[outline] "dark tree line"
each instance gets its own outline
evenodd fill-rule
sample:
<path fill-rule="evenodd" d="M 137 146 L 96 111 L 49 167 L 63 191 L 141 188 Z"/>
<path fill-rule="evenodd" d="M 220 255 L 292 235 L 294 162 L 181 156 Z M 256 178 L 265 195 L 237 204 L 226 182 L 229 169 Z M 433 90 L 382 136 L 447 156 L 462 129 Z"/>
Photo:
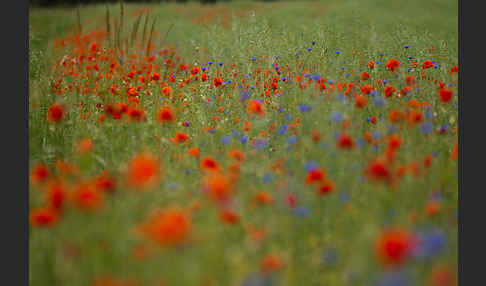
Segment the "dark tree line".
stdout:
<path fill-rule="evenodd" d="M 103 3 L 115 3 L 120 2 L 117 0 L 28 0 L 31 5 L 45 6 L 68 5 L 90 4 Z M 129 3 L 147 3 L 168 2 L 179 2 L 177 3 L 189 2 L 189 0 L 124 0 L 124 2 Z M 229 2 L 231 2 L 231 0 L 191 0 L 196 1 L 204 3 Z M 264 2 L 271 2 L 276 0 L 261 0 Z"/>

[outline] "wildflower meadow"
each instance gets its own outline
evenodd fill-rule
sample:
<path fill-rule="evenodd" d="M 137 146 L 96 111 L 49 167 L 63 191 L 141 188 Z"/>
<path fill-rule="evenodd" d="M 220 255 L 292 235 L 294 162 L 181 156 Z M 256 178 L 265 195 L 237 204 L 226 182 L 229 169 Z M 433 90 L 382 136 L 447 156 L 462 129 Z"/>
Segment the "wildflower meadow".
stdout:
<path fill-rule="evenodd" d="M 29 285 L 109 286 L 119 285 L 278 286 L 292 285 L 457 286 L 458 252 L 458 31 L 457 0 L 330 0 L 260 2 L 238 1 L 214 3 L 133 3 L 115 2 L 65 7 L 29 7 Z"/>

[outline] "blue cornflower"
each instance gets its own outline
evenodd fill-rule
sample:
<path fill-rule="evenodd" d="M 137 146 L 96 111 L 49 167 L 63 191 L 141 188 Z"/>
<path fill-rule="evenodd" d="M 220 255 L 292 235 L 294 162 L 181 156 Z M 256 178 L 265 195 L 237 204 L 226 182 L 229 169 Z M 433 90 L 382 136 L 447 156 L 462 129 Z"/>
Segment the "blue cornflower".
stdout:
<path fill-rule="evenodd" d="M 309 212 L 310 212 L 309 209 L 303 206 L 298 206 L 300 207 L 296 207 L 293 212 L 295 216 L 300 217 L 304 217 L 308 216 Z"/>
<path fill-rule="evenodd" d="M 249 91 L 243 91 L 242 93 L 241 91 L 240 100 L 243 101 L 249 98 L 250 96 L 250 95 Z"/>
<path fill-rule="evenodd" d="M 232 130 L 232 134 L 234 137 L 238 137 L 240 134 L 241 133 L 237 130 Z"/>
<path fill-rule="evenodd" d="M 281 114 L 284 110 L 280 107 L 278 109 L 279 114 L 280 112 Z"/>
<path fill-rule="evenodd" d="M 210 128 L 209 133 L 214 134 L 215 133 L 215 129 L 211 129 Z"/>
<path fill-rule="evenodd" d="M 218 66 L 221 66 L 225 63 L 222 62 L 217 63 L 220 65 Z"/>
<path fill-rule="evenodd" d="M 335 248 L 329 248 L 325 250 L 323 256 L 323 262 L 328 266 L 332 266 L 336 264 L 338 260 L 338 256 L 337 252 Z"/>
<path fill-rule="evenodd" d="M 207 68 L 203 66 L 201 69 L 203 72 L 206 71 Z"/>
<path fill-rule="evenodd" d="M 292 119 L 292 118 L 288 113 L 287 115 L 286 113 L 285 118 L 287 121 L 291 121 Z"/>
<path fill-rule="evenodd" d="M 392 271 L 394 272 L 389 272 L 382 276 L 381 279 L 372 284 L 374 285 L 372 286 L 410 286 L 413 284 L 410 278 L 402 272 L 396 271 Z"/>
<path fill-rule="evenodd" d="M 274 66 L 273 68 L 277 70 L 281 67 L 278 66 Z"/>
<path fill-rule="evenodd" d="M 270 183 L 273 179 L 273 175 L 270 173 L 266 173 L 262 178 L 262 183 Z"/>
<path fill-rule="evenodd" d="M 346 95 L 345 97 L 343 94 L 339 94 L 341 95 L 338 95 L 338 100 L 342 103 L 346 103 L 347 101 Z"/>
<path fill-rule="evenodd" d="M 284 135 L 286 132 L 288 128 L 288 125 L 283 125 L 277 130 L 279 131 L 277 131 L 279 135 Z"/>
<path fill-rule="evenodd" d="M 318 167 L 318 163 L 315 161 L 309 161 L 307 162 L 306 162 L 305 166 L 304 166 L 306 170 L 307 172 L 308 170 L 308 172 L 313 170 L 317 168 Z"/>
<path fill-rule="evenodd" d="M 429 199 L 435 202 L 439 202 L 440 201 L 442 197 L 440 191 L 434 191 L 430 196 L 429 198 L 431 198 Z"/>
<path fill-rule="evenodd" d="M 287 80 L 287 76 L 284 77 L 280 80 L 285 81 Z"/>
<path fill-rule="evenodd" d="M 255 56 L 251 58 L 253 60 L 251 61 L 256 61 L 257 59 Z"/>
<path fill-rule="evenodd" d="M 214 62 L 213 61 L 209 61 L 208 64 L 208 65 L 212 65 Z"/>
<path fill-rule="evenodd" d="M 365 143 L 363 138 L 358 138 L 356 141 L 356 145 L 358 148 L 362 148 L 364 146 L 364 142 Z"/>
<path fill-rule="evenodd" d="M 223 136 L 221 140 L 222 144 L 225 145 L 229 144 L 231 140 L 231 137 L 229 136 Z"/>
<path fill-rule="evenodd" d="M 432 258 L 441 254 L 444 249 L 446 245 L 446 238 L 442 231 L 438 230 L 427 230 L 419 233 L 419 244 L 416 250 L 416 256 L 423 259 Z"/>
<path fill-rule="evenodd" d="M 258 150 L 260 150 L 264 148 L 268 145 L 268 142 L 264 139 L 257 139 L 255 142 L 255 148 Z"/>
<path fill-rule="evenodd" d="M 409 45 L 405 45 L 404 48 L 407 49 L 411 47 Z"/>
<path fill-rule="evenodd" d="M 336 50 L 335 53 L 339 55 L 341 52 L 338 50 Z"/>
<path fill-rule="evenodd" d="M 342 116 L 343 116 L 341 112 L 333 111 L 335 112 L 332 112 L 331 116 L 331 120 L 336 122 L 340 122 L 342 120 Z"/>
<path fill-rule="evenodd" d="M 312 45 L 315 45 L 315 41 L 312 41 Z"/>
<path fill-rule="evenodd" d="M 179 186 L 175 183 L 170 183 L 169 181 L 168 185 L 168 189 L 171 190 L 175 189 Z"/>
<path fill-rule="evenodd" d="M 345 204 L 346 203 L 349 201 L 349 194 L 346 192 L 341 192 L 339 196 L 339 201 L 340 199 L 341 203 Z"/>
<path fill-rule="evenodd" d="M 442 124 L 440 127 L 439 131 L 442 132 L 446 132 L 448 130 L 449 126 L 447 123 L 446 124 Z"/>
<path fill-rule="evenodd" d="M 240 141 L 242 144 L 246 144 L 248 141 L 248 137 L 243 135 L 240 139 Z"/>
<path fill-rule="evenodd" d="M 383 53 L 380 53 L 379 56 L 382 57 L 386 54 Z"/>
<path fill-rule="evenodd" d="M 302 112 L 308 112 L 312 110 L 311 106 L 304 104 L 300 104 L 299 106 L 299 110 Z"/>
<path fill-rule="evenodd" d="M 433 129 L 433 127 L 431 123 L 427 122 L 426 122 L 421 125 L 421 130 L 424 134 L 428 135 L 428 134 L 432 133 Z"/>
<path fill-rule="evenodd" d="M 307 48 L 307 49 L 309 52 L 312 51 L 312 48 Z"/>
<path fill-rule="evenodd" d="M 241 286 L 271 286 L 272 284 L 269 278 L 270 277 L 266 277 L 259 274 L 252 274 L 254 275 L 247 276 L 242 283 Z"/>
<path fill-rule="evenodd" d="M 375 106 L 377 107 L 381 107 L 385 105 L 385 101 L 383 97 L 379 96 L 375 97 L 373 101 Z"/>
<path fill-rule="evenodd" d="M 287 141 L 288 144 L 295 144 L 297 142 L 297 138 L 296 136 L 292 136 L 288 138 Z"/>

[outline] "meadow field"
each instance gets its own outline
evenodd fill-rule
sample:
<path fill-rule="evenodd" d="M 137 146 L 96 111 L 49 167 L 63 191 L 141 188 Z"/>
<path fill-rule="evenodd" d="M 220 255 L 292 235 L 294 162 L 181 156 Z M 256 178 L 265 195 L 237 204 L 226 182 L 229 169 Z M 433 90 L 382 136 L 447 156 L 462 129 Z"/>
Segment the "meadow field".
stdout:
<path fill-rule="evenodd" d="M 109 286 L 119 285 L 278 286 L 292 285 L 457 286 L 458 234 L 458 20 L 457 0 L 331 0 L 262 3 L 241 1 L 204 5 L 197 3 L 121 4 L 50 8 L 29 8 L 29 285 Z"/>

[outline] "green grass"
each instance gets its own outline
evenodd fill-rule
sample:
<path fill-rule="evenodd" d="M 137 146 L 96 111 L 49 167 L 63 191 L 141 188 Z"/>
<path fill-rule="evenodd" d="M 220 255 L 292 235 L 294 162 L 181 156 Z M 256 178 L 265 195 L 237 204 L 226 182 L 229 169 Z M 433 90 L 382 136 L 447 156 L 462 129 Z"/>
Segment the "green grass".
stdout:
<path fill-rule="evenodd" d="M 205 6 L 198 4 L 125 5 L 125 27 L 131 28 L 136 19 L 131 14 L 139 8 L 151 8 L 150 19 L 157 19 L 153 41 L 157 52 L 167 47 L 175 48 L 182 64 L 205 66 L 212 59 L 214 71 L 219 61 L 224 62 L 223 80 L 229 80 L 230 64 L 234 63 L 239 73 L 232 83 L 216 89 L 194 81 L 182 88 L 170 82 L 175 94 L 180 93 L 189 105 L 182 113 L 183 101 L 174 102 L 178 123 L 160 126 L 155 119 L 162 94 L 158 86 L 146 87 L 153 95 L 140 95 L 140 105 L 146 112 L 147 121 L 125 123 L 108 118 L 100 125 L 97 121 L 103 111 L 95 107 L 98 102 L 126 101 L 126 91 L 122 90 L 123 96 L 112 96 L 109 92 L 112 83 L 123 84 L 119 77 L 100 81 L 96 96 L 91 92 L 84 96 L 74 91 L 59 95 L 52 91 L 52 84 L 62 76 L 54 68 L 57 60 L 74 52 L 67 48 L 55 52 L 54 41 L 68 36 L 77 26 L 76 10 L 67 8 L 32 8 L 29 13 L 30 36 L 29 95 L 29 160 L 31 168 L 40 163 L 46 164 L 54 175 L 62 177 L 70 187 L 107 169 L 117 180 L 117 193 L 106 196 L 102 210 L 88 214 L 67 204 L 57 225 L 46 228 L 31 227 L 29 233 L 29 277 L 31 285 L 91 285 L 99 276 L 132 277 L 142 285 L 154 285 L 161 280 L 170 285 L 241 285 L 248 276 L 259 271 L 261 257 L 268 253 L 279 254 L 285 266 L 269 278 L 275 285 L 369 285 L 386 270 L 375 257 L 373 243 L 380 232 L 388 225 L 399 226 L 416 233 L 423 229 L 438 229 L 444 234 L 445 244 L 440 254 L 425 260 L 414 258 L 397 270 L 410 273 L 415 285 L 427 285 L 431 272 L 440 265 L 448 265 L 455 275 L 457 262 L 457 162 L 450 159 L 450 150 L 457 141 L 457 133 L 423 135 L 420 126 L 397 130 L 404 142 L 397 153 L 398 164 L 420 163 L 427 154 L 436 153 L 430 168 L 421 170 L 420 176 L 406 175 L 394 188 L 361 180 L 367 164 L 385 150 L 389 125 L 388 112 L 393 109 L 405 110 L 410 98 L 429 102 L 434 117 L 426 120 L 436 128 L 442 124 L 457 125 L 457 96 L 448 104 L 441 103 L 437 95 L 438 85 L 431 80 L 440 79 L 447 84 L 458 80 L 448 72 L 458 63 L 457 1 L 366 1 L 328 1 L 257 3 L 243 2 Z M 400 98 L 387 99 L 384 107 L 375 107 L 371 98 L 366 108 L 358 109 L 339 101 L 337 92 L 324 99 L 312 83 L 302 91 L 295 82 L 297 73 L 319 74 L 336 82 L 359 82 L 360 68 L 371 73 L 370 84 L 385 78 L 400 91 L 405 85 L 405 77 L 410 74 L 416 78 L 420 89 Z M 211 156 L 225 169 L 231 164 L 226 153 L 233 148 L 243 151 L 248 157 L 242 164 L 232 205 L 240 216 L 240 225 L 223 225 L 218 218 L 218 209 L 201 190 L 202 171 L 197 160 L 185 154 L 190 147 L 198 147 L 202 157 Z M 195 201 L 201 202 L 201 208 L 193 212 L 190 240 L 182 246 L 165 249 L 154 246 L 149 258 L 140 262 L 133 258 L 133 248 L 140 244 L 151 245 L 134 230 L 155 209 L 175 205 L 185 207 Z M 282 97 L 272 96 L 263 117 L 251 118 L 240 98 L 238 84 L 250 71 L 254 74 L 245 83 L 255 84 L 255 68 L 271 69 L 277 55 L 283 75 L 290 75 L 293 83 L 278 82 Z M 135 192 L 124 184 L 125 169 L 131 157 L 144 150 L 150 150 L 161 162 L 163 179 L 152 191 Z M 365 131 L 380 133 L 378 152 L 368 143 L 349 151 L 337 149 L 334 135 L 341 131 L 341 125 L 331 120 L 332 112 L 339 112 L 354 125 L 345 131 L 357 141 Z M 316 161 L 336 184 L 336 192 L 324 197 L 315 196 L 315 188 L 304 184 L 307 161 Z M 105 29 L 105 5 L 80 7 L 83 32 Z M 55 124 L 46 121 L 47 109 L 55 101 L 66 105 L 66 119 Z M 77 177 L 63 177 L 55 168 L 57 158 L 73 163 L 80 170 Z M 32 184 L 29 191 L 29 206 L 33 209 L 44 205 L 44 188 Z M 427 217 L 423 211 L 433 191 L 439 192 L 441 209 L 437 216 Z M 285 194 L 296 194 L 299 206 L 309 209 L 308 217 L 297 217 L 285 202 Z M 297 133 L 298 142 L 288 149 L 292 128 L 283 136 L 275 132 L 280 126 L 293 123 L 300 117 Z M 252 199 L 259 190 L 272 194 L 274 204 L 249 209 Z M 93 140 L 93 152 L 84 157 L 76 152 L 76 142 L 85 136 Z M 253 241 L 245 227 L 249 223 L 266 230 L 267 236 L 260 242 Z M 266 130 L 268 145 L 259 151 L 250 145 L 251 139 L 259 138 L 260 130 Z M 178 131 L 190 134 L 190 144 L 176 145 L 167 140 Z M 420 80 L 421 64 L 426 60 L 438 61 L 439 68 L 426 70 L 430 80 Z M 400 61 L 399 78 L 394 77 L 383 65 L 391 57 Z M 335 249 L 338 257 L 335 264 L 327 265 L 322 256 L 329 249 Z M 272 172 L 271 165 L 280 159 L 285 162 L 284 173 Z M 254 100 L 264 93 L 263 79 L 251 93 Z M 231 134 L 233 129 L 250 138 L 244 145 Z M 419 65 L 415 70 L 407 71 L 408 56 L 413 56 Z M 312 142 L 311 133 L 318 129 L 323 136 L 319 145 Z M 109 5 L 111 19 L 119 18 L 120 6 Z M 375 125 L 366 122 L 367 115 L 384 118 Z M 297 104 L 307 104 L 313 108 L 309 113 L 300 112 Z M 73 258 L 66 254 L 69 244 L 79 253 Z M 369 60 L 382 61 L 370 72 L 367 66 Z M 253 123 L 250 132 L 242 131 L 245 119 Z M 216 108 L 230 103 L 227 113 L 217 113 Z M 232 137 L 228 146 L 220 143 L 224 135 Z M 163 45 L 162 40 L 170 24 L 174 25 Z M 208 126 L 215 126 L 215 134 L 201 131 Z M 161 75 L 165 72 L 161 58 L 157 57 Z M 270 182 L 262 181 L 268 172 L 274 177 Z M 213 96 L 222 96 L 221 102 L 215 105 Z M 413 212 L 419 216 L 414 223 L 409 218 Z M 76 82 L 66 76 L 63 85 Z M 271 123 L 277 125 L 275 131 L 268 132 Z M 180 125 L 186 120 L 191 124 L 186 128 Z M 131 67 L 125 64 L 123 72 L 128 73 Z M 88 119 L 81 118 L 81 114 L 90 112 Z M 213 116 L 221 116 L 218 123 L 213 122 Z M 235 117 L 242 119 L 239 124 L 232 123 Z M 109 47 L 108 41 L 100 42 L 103 47 Z M 172 155 L 183 157 L 179 163 Z M 343 193 L 350 198 L 344 204 Z M 354 70 L 354 76 L 343 75 Z M 179 72 L 176 79 L 185 77 Z"/>

